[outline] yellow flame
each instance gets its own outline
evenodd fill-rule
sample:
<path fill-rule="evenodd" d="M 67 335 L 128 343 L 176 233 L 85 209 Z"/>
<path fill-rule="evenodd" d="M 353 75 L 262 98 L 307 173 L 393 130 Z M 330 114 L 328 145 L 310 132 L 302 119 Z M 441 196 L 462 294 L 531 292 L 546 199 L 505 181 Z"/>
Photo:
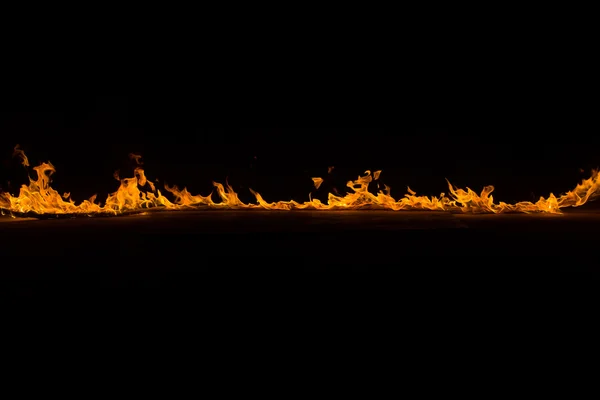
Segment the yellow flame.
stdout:
<path fill-rule="evenodd" d="M 374 208 L 394 210 L 431 210 L 485 213 L 521 212 L 528 213 L 560 213 L 562 208 L 580 206 L 600 195 L 600 176 L 597 170 L 593 171 L 591 177 L 583 181 L 572 190 L 558 197 L 552 194 L 546 198 L 542 197 L 535 203 L 527 201 L 514 204 L 495 202 L 492 193 L 495 187 L 487 186 L 478 194 L 469 188 L 461 189 L 448 182 L 449 194 L 443 193 L 436 197 L 420 196 L 408 187 L 408 193 L 398 200 L 392 197 L 387 185 L 375 195 L 368 190 L 371 183 L 379 179 L 381 171 L 366 171 L 364 175 L 347 183 L 350 193 L 343 195 L 329 193 L 327 203 L 311 198 L 306 202 L 286 201 L 268 202 L 258 193 L 250 189 L 256 198 L 256 204 L 244 204 L 229 184 L 213 183 L 220 201 L 215 203 L 211 193 L 206 196 L 191 194 L 186 188 L 180 189 L 176 186 L 164 185 L 164 189 L 174 197 L 173 201 L 166 198 L 146 176 L 142 166 L 141 156 L 130 153 L 130 157 L 137 165 L 132 178 L 120 178 L 118 170 L 113 177 L 121 182 L 119 188 L 102 203 L 96 203 L 96 195 L 76 205 L 69 193 L 61 195 L 50 186 L 51 178 L 56 171 L 51 163 L 45 163 L 33 168 L 36 177 L 29 177 L 29 184 L 21 186 L 18 196 L 0 192 L 0 211 L 14 213 L 57 214 L 119 214 L 154 209 L 178 210 L 209 207 L 219 208 L 283 210 L 304 209 L 322 210 Z M 29 159 L 17 145 L 14 150 L 14 156 L 19 157 L 25 167 L 29 166 Z M 320 188 L 324 180 L 316 176 L 312 180 L 316 189 Z M 329 167 L 328 172 L 332 171 L 334 167 Z"/>
<path fill-rule="evenodd" d="M 313 177 L 315 178 L 312 178 L 314 185 L 316 189 L 319 189 L 324 180 L 322 178 L 318 177 Z"/>
<path fill-rule="evenodd" d="M 24 151 L 21 150 L 19 145 L 16 145 L 13 152 L 13 157 L 17 157 L 21 159 L 22 161 L 22 165 L 26 167 L 30 166 L 29 161 L 27 157 L 24 152 Z"/>

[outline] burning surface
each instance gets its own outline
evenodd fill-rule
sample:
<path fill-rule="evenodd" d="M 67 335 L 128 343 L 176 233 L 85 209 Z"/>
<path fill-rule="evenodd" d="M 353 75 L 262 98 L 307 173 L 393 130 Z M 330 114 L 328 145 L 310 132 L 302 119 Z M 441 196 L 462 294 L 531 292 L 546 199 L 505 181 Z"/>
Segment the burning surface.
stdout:
<path fill-rule="evenodd" d="M 77 204 L 70 197 L 68 193 L 62 195 L 51 187 L 51 177 L 57 171 L 49 161 L 33 168 L 34 176 L 29 178 L 29 184 L 23 185 L 17 197 L 7 193 L 0 193 L 0 211 L 4 214 L 21 217 L 65 216 L 110 216 L 162 210 L 219 209 L 313 210 L 345 210 L 368 209 L 446 211 L 468 213 L 544 213 L 559 214 L 563 208 L 580 206 L 600 196 L 600 177 L 598 171 L 593 171 L 591 177 L 583 181 L 572 190 L 557 197 L 551 193 L 547 198 L 542 197 L 536 202 L 525 201 L 514 204 L 495 202 L 492 193 L 495 187 L 487 186 L 478 194 L 469 188 L 461 189 L 448 182 L 449 192 L 436 196 L 420 196 L 408 187 L 408 193 L 398 200 L 390 195 L 391 189 L 387 186 L 376 194 L 369 192 L 369 185 L 380 178 L 381 171 L 366 171 L 364 175 L 347 183 L 350 193 L 343 195 L 329 193 L 327 203 L 313 198 L 306 202 L 284 201 L 268 202 L 258 193 L 250 189 L 256 200 L 255 204 L 243 203 L 230 185 L 213 182 L 220 201 L 215 202 L 211 194 L 204 196 L 191 194 L 186 188 L 180 189 L 176 186 L 164 185 L 164 191 L 170 193 L 172 200 L 166 197 L 145 175 L 140 156 L 131 154 L 131 159 L 137 163 L 133 177 L 121 178 L 115 174 L 120 186 L 101 203 L 97 201 L 96 196 Z M 27 168 L 31 165 L 24 152 L 17 146 L 14 150 L 14 155 L 20 158 L 22 165 Z M 323 182 L 323 178 L 311 178 L 318 189 Z"/>

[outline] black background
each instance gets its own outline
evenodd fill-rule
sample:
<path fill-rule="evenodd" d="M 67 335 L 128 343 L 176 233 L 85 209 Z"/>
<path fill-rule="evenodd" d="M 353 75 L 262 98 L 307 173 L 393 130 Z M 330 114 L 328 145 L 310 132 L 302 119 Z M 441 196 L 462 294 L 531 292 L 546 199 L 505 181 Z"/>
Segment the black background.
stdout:
<path fill-rule="evenodd" d="M 344 185 L 366 169 L 383 169 L 382 179 L 391 186 L 394 197 L 403 195 L 407 185 L 421 194 L 434 195 L 447 190 L 444 177 L 459 186 L 480 187 L 494 183 L 499 201 L 529 200 L 570 189 L 600 163 L 597 126 L 597 63 L 591 34 L 565 26 L 563 22 L 534 15 L 528 22 L 545 20 L 553 27 L 532 30 L 532 35 L 513 34 L 514 25 L 504 19 L 495 31 L 498 41 L 467 27 L 464 37 L 443 41 L 461 25 L 452 18 L 452 28 L 433 33 L 428 44 L 423 37 L 430 27 L 380 34 L 371 39 L 351 20 L 349 29 L 338 30 L 334 41 L 326 42 L 316 34 L 324 52 L 305 45 L 305 54 L 287 38 L 260 53 L 259 45 L 269 40 L 240 43 L 250 29 L 224 44 L 217 33 L 201 38 L 190 34 L 191 43 L 165 39 L 165 29 L 158 30 L 160 41 L 147 38 L 148 30 L 140 31 L 140 40 L 126 45 L 128 53 L 148 42 L 150 59 L 135 65 L 115 54 L 100 55 L 98 47 L 87 43 L 77 49 L 89 49 L 93 56 L 87 61 L 80 52 L 69 49 L 68 56 L 78 59 L 57 73 L 50 68 L 66 59 L 51 46 L 47 58 L 25 44 L 18 47 L 35 56 L 24 77 L 6 74 L 5 83 L 14 83 L 25 101 L 6 93 L 7 106 L 0 108 L 0 186 L 15 193 L 27 174 L 11 157 L 13 146 L 20 143 L 34 164 L 50 159 L 58 169 L 53 185 L 81 200 L 99 192 L 101 199 L 119 185 L 111 176 L 116 169 L 131 170 L 128 152 L 142 153 L 149 178 L 187 186 L 194 192 L 209 193 L 212 180 L 223 181 L 227 176 L 244 201 L 253 200 L 246 189 L 251 186 L 270 200 L 287 199 L 306 200 L 312 188 L 311 176 L 325 176 L 328 166 L 336 166 L 335 180 L 323 190 Z M 84 276 L 86 283 L 77 283 L 83 291 L 102 277 L 127 288 L 127 282 L 156 272 L 154 283 L 163 283 L 163 273 L 177 286 L 186 281 L 195 293 L 199 281 L 216 300 L 232 295 L 245 305 L 259 290 L 244 279 L 244 290 L 219 291 L 232 281 L 217 286 L 194 271 L 211 266 L 220 271 L 237 266 L 255 273 L 264 259 L 276 273 L 293 274 L 307 265 L 322 269 L 337 259 L 340 275 L 349 270 L 350 250 L 359 250 L 359 270 L 381 271 L 383 265 L 408 276 L 403 281 L 382 279 L 370 286 L 362 279 L 348 291 L 356 293 L 397 293 L 414 286 L 413 273 L 429 289 L 436 274 L 451 296 L 460 291 L 449 281 L 464 282 L 487 292 L 491 282 L 502 282 L 501 302 L 512 296 L 505 283 L 523 282 L 523 275 L 537 278 L 559 268 L 559 282 L 564 282 L 564 272 L 597 267 L 597 256 L 588 250 L 596 246 L 597 220 L 578 220 L 570 227 L 526 219 L 514 224 L 503 216 L 484 228 L 420 231 L 400 228 L 382 231 L 364 214 L 363 230 L 345 233 L 346 224 L 330 230 L 316 223 L 303 234 L 283 219 L 272 234 L 259 233 L 265 222 L 257 215 L 253 223 L 230 217 L 229 232 L 218 236 L 197 219 L 175 229 L 169 219 L 128 225 L 128 220 L 111 219 L 105 232 L 97 232 L 97 220 L 31 221 L 3 227 L 4 275 L 51 286 L 57 280 L 76 280 Z M 269 285 L 275 278 L 259 276 L 255 281 L 290 294 L 290 284 Z M 411 293 L 408 309 L 430 294 Z M 311 28 L 305 24 L 297 31 L 303 43 Z M 312 295 L 303 286 L 297 298 L 303 301 Z M 209 54 L 207 42 L 226 54 Z M 247 225 L 248 235 L 237 235 L 238 225 Z M 65 93 L 70 85 L 82 88 L 82 93 Z M 280 37 L 278 30 L 269 30 L 265 39 Z M 6 67 L 21 58 L 7 55 Z M 268 302 L 282 304 L 281 296 L 273 295 Z M 335 293 L 336 284 L 328 284 L 324 290 Z M 394 42 L 377 46 L 383 36 Z M 386 291 L 380 287 L 383 280 L 392 286 Z M 55 89 L 41 86 L 56 81 Z M 341 304 L 351 296 L 337 296 Z M 481 304 L 477 295 L 468 302 Z M 475 18 L 486 26 L 488 18 Z"/>
<path fill-rule="evenodd" d="M 219 105 L 205 108 L 191 100 L 173 101 L 169 98 L 124 96 L 85 96 L 63 99 L 43 99 L 7 109 L 0 114 L 2 169 L 2 188 L 15 193 L 20 183 L 26 180 L 26 173 L 11 156 L 14 145 L 20 144 L 34 165 L 50 160 L 57 168 L 53 184 L 59 191 L 71 192 L 77 202 L 98 192 L 101 199 L 119 186 L 112 176 L 115 170 L 122 170 L 122 176 L 131 175 L 132 164 L 127 155 L 135 152 L 143 156 L 147 174 L 150 179 L 188 187 L 194 193 L 209 194 L 212 189 L 212 180 L 223 182 L 227 179 L 244 201 L 253 201 L 249 187 L 259 191 L 269 201 L 294 199 L 303 202 L 313 190 L 311 176 L 326 177 L 328 166 L 335 166 L 334 172 L 320 191 L 312 195 L 323 198 L 334 188 L 345 190 L 345 183 L 367 170 L 383 170 L 382 181 L 392 187 L 394 197 L 401 197 L 409 186 L 420 194 L 435 195 L 447 191 L 445 177 L 459 187 L 468 186 L 479 192 L 484 185 L 496 185 L 496 199 L 504 201 L 537 200 L 538 196 L 570 190 L 594 168 L 600 166 L 599 136 L 593 127 L 584 128 L 568 123 L 568 116 L 554 122 L 548 119 L 544 125 L 535 123 L 535 117 L 520 119 L 520 115 L 509 116 L 496 124 L 460 124 L 448 127 L 428 127 L 427 123 L 402 125 L 400 118 L 386 128 L 338 127 L 296 128 L 290 127 L 269 127 L 269 120 L 262 121 L 266 128 L 234 127 L 237 119 L 221 120 L 212 113 Z M 273 126 L 280 126 L 274 118 Z"/>

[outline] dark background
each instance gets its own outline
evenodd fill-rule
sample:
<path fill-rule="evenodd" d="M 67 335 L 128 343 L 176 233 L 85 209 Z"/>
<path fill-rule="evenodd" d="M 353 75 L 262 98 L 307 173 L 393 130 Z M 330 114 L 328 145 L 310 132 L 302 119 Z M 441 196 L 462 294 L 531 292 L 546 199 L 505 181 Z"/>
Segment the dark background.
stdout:
<path fill-rule="evenodd" d="M 199 43 L 177 52 L 174 40 L 164 40 L 164 29 L 158 32 L 169 53 L 163 54 L 150 39 L 152 59 L 135 66 L 113 54 L 103 57 L 89 43 L 78 48 L 92 50 L 95 72 L 83 71 L 80 51 L 69 51 L 80 60 L 55 76 L 48 69 L 64 59 L 53 51 L 45 60 L 28 46 L 18 46 L 38 57 L 24 78 L 6 74 L 6 83 L 15 83 L 25 100 L 6 95 L 8 106 L 0 109 L 0 161 L 0 183 L 24 181 L 23 171 L 10 157 L 14 145 L 20 143 L 34 164 L 50 159 L 58 169 L 53 185 L 80 200 L 98 192 L 101 199 L 119 185 L 112 177 L 114 170 L 131 168 L 127 155 L 132 151 L 144 155 L 148 176 L 184 186 L 204 194 L 212 190 L 211 181 L 229 179 L 244 201 L 252 200 L 246 189 L 250 185 L 269 200 L 288 199 L 306 200 L 312 188 L 311 176 L 325 176 L 328 166 L 336 166 L 335 186 L 341 187 L 366 169 L 384 169 L 382 177 L 397 198 L 405 193 L 407 184 L 421 194 L 436 195 L 447 190 L 444 178 L 479 191 L 483 185 L 495 184 L 497 199 L 506 201 L 535 200 L 539 195 L 569 190 L 599 164 L 596 87 L 597 64 L 592 45 L 582 43 L 583 32 L 570 39 L 563 28 L 552 38 L 547 30 L 536 29 L 530 40 L 514 35 L 520 46 L 498 45 L 469 28 L 464 39 L 440 43 L 453 29 L 434 35 L 435 48 L 418 40 L 428 28 L 423 26 L 399 43 L 376 49 L 377 40 L 366 39 L 365 30 L 346 29 L 320 54 L 299 54 L 296 46 L 284 41 L 261 58 L 254 42 L 247 56 L 214 40 L 216 46 L 233 57 L 212 57 Z M 342 277 L 355 255 L 347 249 L 367 249 L 353 264 L 366 271 L 380 272 L 385 265 L 408 278 L 386 280 L 394 289 L 382 290 L 380 282 L 323 286 L 329 293 L 341 286 L 350 287 L 353 295 L 410 291 L 419 276 L 430 294 L 433 276 L 438 276 L 448 291 L 460 292 L 453 283 L 464 282 L 487 292 L 490 282 L 523 282 L 522 276 L 546 276 L 554 266 L 572 270 L 597 266 L 597 257 L 588 250 L 597 245 L 597 220 L 565 226 L 525 219 L 515 224 L 507 215 L 482 228 L 468 220 L 469 229 L 418 229 L 425 223 L 413 214 L 399 217 L 417 220 L 407 227 L 392 221 L 380 229 L 369 214 L 359 216 L 361 230 L 348 231 L 348 224 L 314 224 L 310 216 L 299 215 L 297 225 L 282 218 L 268 233 L 261 215 L 242 218 L 233 213 L 222 234 L 212 233 L 222 222 L 204 223 L 205 212 L 184 224 L 174 223 L 184 218 L 168 215 L 162 220 L 129 219 L 8 222 L 3 229 L 3 275 L 45 283 L 84 276 L 87 283 L 103 278 L 127 287 L 125 282 L 156 273 L 155 282 L 163 282 L 163 273 L 177 286 L 182 282 L 211 288 L 211 296 L 232 281 L 217 286 L 194 271 L 211 267 L 219 271 L 239 267 L 255 273 L 264 262 L 280 274 L 294 274 L 306 265 L 323 268 L 336 259 Z M 248 285 L 244 291 L 224 290 L 206 308 L 233 293 L 244 304 L 275 278 L 258 276 L 263 285 Z M 311 297 L 310 290 L 292 291 L 289 284 L 276 284 L 281 292 L 297 292 L 301 301 Z M 137 95 L 94 95 L 102 90 L 126 91 L 135 85 Z M 393 312 L 413 307 L 429 295 L 419 293 Z M 514 27 L 504 21 L 496 32 L 503 42 Z M 85 93 L 64 93 L 69 82 L 82 87 Z M 92 83 L 105 79 L 117 84 L 113 87 L 94 88 Z M 57 88 L 45 88 L 32 82 L 36 77 L 45 82 L 57 82 Z M 347 57 L 339 53 L 340 42 L 348 42 Z M 513 295 L 503 284 L 501 302 Z M 413 55 L 406 42 L 411 42 L 420 52 Z M 281 304 L 281 296 L 273 295 L 269 302 Z M 140 94 L 134 79 L 149 92 Z M 343 215 L 318 217 L 345 220 Z M 382 35 L 396 41 L 399 34 Z M 237 235 L 240 225 L 249 233 Z M 477 295 L 468 302 L 481 304 Z M 126 47 L 137 50 L 139 41 Z M 110 66 L 97 65 L 104 58 Z M 297 30 L 304 38 L 308 29 Z M 88 284 L 75 283 L 86 291 Z M 351 296 L 341 295 L 340 304 Z M 190 55 L 188 60 L 173 53 Z M 357 38 L 347 40 L 353 30 Z"/>
<path fill-rule="evenodd" d="M 212 179 L 223 183 L 227 177 L 244 202 L 254 200 L 247 188 L 258 190 L 268 200 L 307 200 L 312 188 L 311 176 L 326 177 L 328 166 L 335 166 L 334 172 L 321 190 L 313 195 L 322 198 L 335 187 L 344 191 L 346 181 L 354 179 L 367 169 L 383 170 L 382 181 L 391 186 L 394 197 L 401 197 L 409 186 L 420 194 L 435 195 L 448 190 L 444 178 L 461 187 L 468 186 L 477 191 L 489 184 L 496 186 L 496 199 L 504 201 L 537 200 L 538 196 L 570 190 L 582 179 L 589 176 L 591 168 L 600 166 L 599 140 L 594 128 L 582 128 L 564 123 L 536 124 L 534 120 L 511 121 L 508 125 L 490 123 L 436 128 L 426 124 L 404 125 L 399 121 L 387 128 L 333 127 L 311 128 L 245 128 L 227 127 L 235 118 L 218 123 L 208 110 L 190 100 L 177 102 L 167 98 L 124 96 L 83 96 L 67 99 L 43 99 L 0 112 L 0 151 L 2 163 L 0 186 L 14 193 L 27 174 L 11 156 L 14 145 L 20 144 L 34 165 L 50 160 L 57 168 L 53 186 L 59 190 L 71 192 L 76 202 L 98 193 L 102 199 L 119 185 L 111 176 L 119 168 L 123 176 L 130 175 L 133 167 L 127 155 L 132 152 L 143 155 L 148 178 L 188 187 L 193 193 L 208 194 L 212 189 Z"/>

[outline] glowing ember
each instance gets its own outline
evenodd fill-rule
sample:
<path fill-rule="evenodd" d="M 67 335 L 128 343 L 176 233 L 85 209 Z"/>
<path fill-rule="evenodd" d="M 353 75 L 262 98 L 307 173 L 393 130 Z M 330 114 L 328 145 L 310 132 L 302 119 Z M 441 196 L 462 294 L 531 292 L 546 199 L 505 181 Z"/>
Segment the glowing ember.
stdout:
<path fill-rule="evenodd" d="M 163 188 L 174 196 L 174 201 L 167 199 L 155 185 L 147 179 L 141 166 L 140 155 L 129 155 L 137 164 L 133 177 L 121 179 L 116 173 L 115 178 L 121 182 L 117 191 L 109 195 L 103 204 L 96 202 L 95 196 L 79 204 L 71 200 L 69 192 L 61 195 L 50 186 L 51 177 L 55 170 L 54 166 L 48 162 L 33 168 L 37 177 L 31 178 L 29 184 L 21 187 L 19 195 L 15 197 L 8 193 L 0 193 L 0 211 L 21 214 L 53 214 L 57 215 L 72 214 L 94 215 L 103 214 L 115 215 L 152 209 L 175 210 L 201 208 L 219 208 L 285 210 L 301 209 L 324 210 L 373 208 L 395 210 L 432 210 L 489 213 L 517 212 L 532 213 L 536 212 L 549 213 L 561 213 L 560 208 L 580 206 L 600 195 L 600 176 L 598 171 L 593 171 L 592 176 L 581 183 L 573 190 L 558 197 L 550 194 L 548 198 L 541 197 L 537 202 L 520 202 L 515 204 L 495 203 L 492 194 L 494 186 L 488 186 L 479 194 L 468 188 L 462 189 L 455 187 L 449 182 L 449 195 L 442 194 L 438 197 L 419 196 L 409 188 L 405 196 L 397 200 L 392 197 L 388 186 L 377 194 L 373 194 L 368 191 L 369 184 L 379 179 L 381 171 L 366 171 L 364 176 L 359 176 L 357 180 L 348 182 L 351 192 L 343 196 L 329 193 L 327 205 L 315 198 L 303 203 L 292 201 L 281 201 L 269 203 L 258 193 L 250 189 L 256 198 L 257 204 L 245 204 L 239 199 L 237 194 L 229 184 L 213 183 L 221 201 L 216 203 L 212 199 L 212 193 L 206 196 L 193 195 L 186 190 L 167 185 Z M 21 149 L 17 146 L 14 151 L 14 155 L 20 158 L 25 167 L 29 167 L 29 160 Z M 311 178 L 318 189 L 323 182 L 323 178 Z"/>

